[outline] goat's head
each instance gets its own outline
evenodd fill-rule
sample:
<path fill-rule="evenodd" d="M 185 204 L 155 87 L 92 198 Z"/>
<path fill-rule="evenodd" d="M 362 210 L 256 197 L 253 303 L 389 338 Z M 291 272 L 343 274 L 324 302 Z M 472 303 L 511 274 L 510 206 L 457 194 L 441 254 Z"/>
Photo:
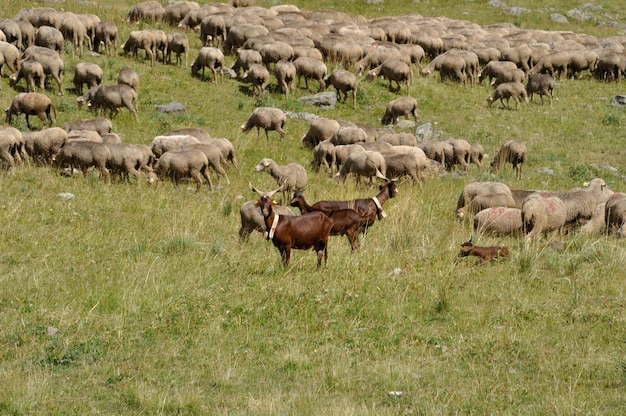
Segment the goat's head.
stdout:
<path fill-rule="evenodd" d="M 474 246 L 472 242 L 473 236 L 469 236 L 471 237 L 465 242 L 461 244 L 461 249 L 458 255 L 458 257 L 464 257 L 473 254 Z"/>
<path fill-rule="evenodd" d="M 277 203 L 273 198 L 274 194 L 282 190 L 282 186 L 273 191 L 268 192 L 264 192 L 259 190 L 250 183 L 249 184 L 250 189 L 258 194 L 260 198 L 256 203 L 256 206 L 261 208 L 262 213 L 264 217 L 270 216 L 271 206 Z"/>

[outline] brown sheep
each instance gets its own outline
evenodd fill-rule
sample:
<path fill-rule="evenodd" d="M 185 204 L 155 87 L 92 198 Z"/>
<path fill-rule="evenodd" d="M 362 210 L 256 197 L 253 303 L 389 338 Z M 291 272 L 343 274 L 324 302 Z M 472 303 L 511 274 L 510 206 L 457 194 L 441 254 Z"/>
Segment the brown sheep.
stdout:
<path fill-rule="evenodd" d="M 50 125 L 52 124 L 51 111 L 54 111 L 55 118 L 57 118 L 57 109 L 46 95 L 38 93 L 19 93 L 13 100 L 11 106 L 5 110 L 7 123 L 11 124 L 13 117 L 21 114 L 25 114 L 28 128 L 31 128 L 29 120 L 29 115 L 37 115 L 45 126 L 46 124 L 46 117 Z"/>
<path fill-rule="evenodd" d="M 487 98 L 488 105 L 491 106 L 495 100 L 499 100 L 505 108 L 510 109 L 509 103 L 509 99 L 513 98 L 516 104 L 515 109 L 519 109 L 519 100 L 520 96 L 528 105 L 528 97 L 525 86 L 520 82 L 506 82 L 497 86 L 493 93 Z M 506 103 L 505 105 L 504 99 L 506 99 Z"/>

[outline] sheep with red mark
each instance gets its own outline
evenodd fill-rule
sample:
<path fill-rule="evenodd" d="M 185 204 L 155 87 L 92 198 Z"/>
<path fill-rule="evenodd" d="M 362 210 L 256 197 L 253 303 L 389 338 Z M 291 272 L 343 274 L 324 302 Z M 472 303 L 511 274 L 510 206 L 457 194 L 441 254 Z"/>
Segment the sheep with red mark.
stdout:
<path fill-rule="evenodd" d="M 257 193 L 260 197 L 256 205 L 260 207 L 268 232 L 268 237 L 278 249 L 281 255 L 283 266 L 287 267 L 289 263 L 292 249 L 299 249 L 306 250 L 312 248 L 317 252 L 317 268 L 319 269 L 323 258 L 326 265 L 328 255 L 327 251 L 328 239 L 332 224 L 332 220 L 322 212 L 315 212 L 297 216 L 280 216 L 274 210 L 273 195 L 282 188 L 267 192 L 261 192 L 249 183 L 251 190 Z"/>

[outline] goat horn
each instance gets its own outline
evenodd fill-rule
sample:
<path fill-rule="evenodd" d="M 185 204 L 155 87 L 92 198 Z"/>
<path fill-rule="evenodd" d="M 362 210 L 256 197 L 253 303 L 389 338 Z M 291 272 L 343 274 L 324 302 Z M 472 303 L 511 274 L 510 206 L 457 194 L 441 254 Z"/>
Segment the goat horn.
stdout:
<path fill-rule="evenodd" d="M 377 167 L 376 172 L 376 177 L 383 179 L 383 180 L 388 181 L 389 179 L 384 176 Z"/>
<path fill-rule="evenodd" d="M 249 184 L 250 189 L 258 194 L 260 195 L 258 196 L 263 196 L 264 194 L 264 193 L 255 188 L 251 183 L 250 181 Z"/>
<path fill-rule="evenodd" d="M 467 242 L 465 243 L 470 244 L 472 242 L 473 236 L 474 235 L 470 235 L 470 236 Z"/>
<path fill-rule="evenodd" d="M 270 198 L 272 198 L 274 194 L 282 190 L 282 184 L 280 187 L 273 191 L 267 193 L 266 195 Z"/>

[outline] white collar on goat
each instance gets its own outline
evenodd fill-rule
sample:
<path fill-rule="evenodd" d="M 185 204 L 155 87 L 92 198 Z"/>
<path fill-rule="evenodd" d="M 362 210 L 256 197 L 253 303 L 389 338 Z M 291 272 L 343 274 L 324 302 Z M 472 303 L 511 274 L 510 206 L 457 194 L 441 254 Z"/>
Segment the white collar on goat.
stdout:
<path fill-rule="evenodd" d="M 376 196 L 375 195 L 372 199 L 377 207 L 377 208 L 379 212 L 379 216 L 382 218 L 386 218 L 387 214 L 384 211 L 381 204 Z"/>
<path fill-rule="evenodd" d="M 279 214 L 274 213 L 274 219 L 271 227 L 267 235 L 267 240 L 272 239 L 274 235 L 278 224 L 279 218 Z"/>

